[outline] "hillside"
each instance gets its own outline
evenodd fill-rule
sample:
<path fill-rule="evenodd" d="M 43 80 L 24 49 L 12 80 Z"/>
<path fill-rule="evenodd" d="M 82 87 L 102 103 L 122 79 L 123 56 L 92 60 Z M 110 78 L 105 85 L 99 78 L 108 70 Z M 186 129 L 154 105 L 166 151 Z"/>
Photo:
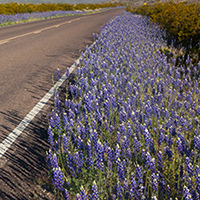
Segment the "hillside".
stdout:
<path fill-rule="evenodd" d="M 145 3 L 149 4 L 153 4 L 159 2 L 169 2 L 169 0 L 165 1 L 167 0 L 112 0 L 108 2 L 115 3 L 123 3 L 130 4 L 135 7 L 137 7 L 141 6 Z M 200 0 L 189 0 L 186 2 L 191 3 L 200 3 Z M 181 2 L 181 0 L 174 0 L 174 2 L 178 2 L 177 3 Z"/>

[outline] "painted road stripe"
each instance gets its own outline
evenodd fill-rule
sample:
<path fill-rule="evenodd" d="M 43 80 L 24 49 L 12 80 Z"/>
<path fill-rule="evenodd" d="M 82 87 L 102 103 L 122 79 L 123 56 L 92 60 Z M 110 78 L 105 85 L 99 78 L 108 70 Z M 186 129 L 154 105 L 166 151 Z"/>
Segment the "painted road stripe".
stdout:
<path fill-rule="evenodd" d="M 4 154 L 10 147 L 15 141 L 19 135 L 20 135 L 33 119 L 39 112 L 49 100 L 53 95 L 55 90 L 56 89 L 60 87 L 66 79 L 66 73 L 64 73 L 64 74 L 57 82 L 47 93 L 37 104 L 26 116 L 20 123 L 7 137 L 0 145 L 0 159 Z M 73 73 L 72 72 L 76 67 L 75 63 L 79 65 L 81 58 L 82 60 L 85 53 L 84 53 L 82 57 L 81 55 L 69 69 L 69 74 Z M 95 42 L 89 47 L 90 48 L 92 48 L 94 46 Z"/>
<path fill-rule="evenodd" d="M 19 38 L 32 34 L 36 34 L 40 33 L 45 30 L 51 29 L 52 28 L 56 28 L 62 25 L 71 23 L 72 22 L 80 20 L 82 18 L 87 18 L 85 17 L 81 17 L 79 18 L 78 18 L 65 22 L 55 25 L 51 26 L 41 29 L 27 33 L 13 37 L 5 39 L 6 40 L 0 40 L 0 45 L 8 42 L 11 40 Z"/>

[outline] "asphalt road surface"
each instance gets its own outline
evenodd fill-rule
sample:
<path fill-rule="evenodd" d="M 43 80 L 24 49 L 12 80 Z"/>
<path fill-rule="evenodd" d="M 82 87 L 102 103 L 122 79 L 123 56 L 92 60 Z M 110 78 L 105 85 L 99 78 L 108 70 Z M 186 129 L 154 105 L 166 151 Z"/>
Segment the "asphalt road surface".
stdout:
<path fill-rule="evenodd" d="M 84 15 L 63 17 L 40 21 L 33 22 L 5 27 L 0 27 L 0 144 L 5 139 L 38 102 L 49 90 L 53 85 L 53 80 L 56 75 L 56 71 L 59 67 L 62 75 L 70 65 L 71 66 L 80 55 L 80 51 L 84 51 L 86 46 L 93 43 L 93 33 L 99 33 L 100 29 L 106 22 L 124 11 L 124 9 L 112 9 L 99 13 Z M 50 103 L 48 103 L 46 107 L 35 117 L 31 123 L 23 132 L 4 155 L 0 159 L 0 199 L 6 200 L 7 199 L 34 199 L 33 192 L 37 179 L 47 175 L 45 160 L 45 152 L 48 148 L 46 129 L 48 125 L 46 115 L 48 111 Z"/>

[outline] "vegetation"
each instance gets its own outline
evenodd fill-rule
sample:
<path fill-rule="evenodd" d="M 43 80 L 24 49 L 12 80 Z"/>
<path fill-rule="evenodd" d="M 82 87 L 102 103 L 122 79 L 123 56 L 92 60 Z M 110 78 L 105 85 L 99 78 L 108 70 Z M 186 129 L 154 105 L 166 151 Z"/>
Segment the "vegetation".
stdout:
<path fill-rule="evenodd" d="M 126 9 L 132 12 L 150 17 L 151 21 L 156 23 L 160 25 L 167 31 L 168 37 L 168 45 L 171 45 L 173 43 L 174 46 L 180 49 L 183 48 L 184 50 L 184 55 L 178 55 L 177 60 L 184 56 L 183 60 L 186 61 L 188 54 L 193 60 L 193 64 L 197 64 L 200 59 L 200 4 L 194 4 L 196 3 L 189 4 L 185 2 L 175 3 L 172 0 L 168 3 L 157 3 L 153 5 L 144 5 L 138 8 L 133 8 L 131 11 L 129 7 Z"/>
<path fill-rule="evenodd" d="M 111 21 L 102 28 L 100 34 L 96 36 L 96 41 L 93 48 L 86 48 L 86 52 L 76 70 L 75 84 L 70 83 L 66 100 L 61 104 L 58 91 L 54 91 L 55 105 L 49 118 L 48 139 L 50 146 L 47 156 L 47 162 L 50 169 L 52 180 L 58 195 L 58 199 L 95 200 L 101 199 L 116 200 L 132 199 L 139 200 L 173 199 L 182 200 L 200 200 L 200 138 L 199 134 L 200 122 L 200 81 L 194 79 L 192 74 L 198 72 L 200 65 L 193 67 L 193 72 L 188 69 L 186 73 L 183 68 L 176 68 L 173 55 L 168 62 L 166 56 L 158 50 L 167 46 L 166 42 L 163 38 L 165 31 L 149 22 L 148 18 L 126 12 Z M 187 58 L 187 66 L 192 66 L 191 60 Z M 59 69 L 56 76 L 60 78 Z M 68 69 L 65 76 L 69 76 Z"/>
<path fill-rule="evenodd" d="M 55 4 L 51 3 L 33 4 L 28 4 L 30 3 L 24 4 L 20 4 L 12 2 L 11 3 L 5 4 L 0 4 L 0 14 L 12 15 L 20 13 L 27 13 L 38 12 L 57 11 L 61 11 L 61 10 L 65 11 L 82 10 L 87 9 L 85 10 L 93 9 L 97 9 L 109 7 L 114 7 L 122 5 L 122 4 L 103 3 L 101 4 L 74 4 L 61 3 Z"/>
<path fill-rule="evenodd" d="M 117 6 L 124 5 L 122 4 L 103 3 L 101 4 L 73 4 L 75 5 L 69 4 L 61 4 L 63 3 L 54 4 L 50 3 L 46 4 L 45 3 L 39 4 L 21 4 L 15 3 L 11 2 L 13 3 L 4 4 L 0 4 L 0 26 L 4 26 L 32 21 L 44 19 L 53 18 L 61 16 L 76 15 L 84 14 L 93 12 L 94 11 L 101 11 L 108 8 L 114 8 Z"/>

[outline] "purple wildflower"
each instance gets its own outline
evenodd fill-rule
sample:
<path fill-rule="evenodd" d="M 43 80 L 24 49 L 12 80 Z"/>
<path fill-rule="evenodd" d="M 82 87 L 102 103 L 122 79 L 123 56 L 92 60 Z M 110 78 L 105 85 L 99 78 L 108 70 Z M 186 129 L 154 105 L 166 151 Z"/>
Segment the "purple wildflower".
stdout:
<path fill-rule="evenodd" d="M 102 171 L 104 170 L 104 150 L 103 146 L 99 140 L 98 139 L 96 150 L 96 156 L 97 158 L 96 163 L 98 168 Z"/>
<path fill-rule="evenodd" d="M 66 72 L 66 80 L 69 76 L 69 69 L 67 67 Z"/>
<path fill-rule="evenodd" d="M 160 150 L 157 154 L 157 160 L 158 166 L 158 170 L 162 172 L 163 168 L 163 156 L 161 151 Z"/>
<path fill-rule="evenodd" d="M 91 200 L 98 200 L 99 198 L 99 194 L 97 185 L 95 181 L 94 180 L 92 187 L 92 196 Z"/>
<path fill-rule="evenodd" d="M 65 136 L 67 135 L 63 135 L 63 141 L 62 139 L 63 149 L 66 154 L 68 150 L 68 148 L 69 138 L 67 137 Z"/>
<path fill-rule="evenodd" d="M 64 184 L 64 179 L 63 181 L 64 177 L 64 176 L 60 168 L 53 168 L 53 183 L 60 191 L 64 191 L 64 186 L 63 188 Z"/>
<path fill-rule="evenodd" d="M 119 157 L 117 161 L 116 160 L 117 165 L 117 169 L 119 180 L 121 181 L 125 180 L 125 161 L 121 161 Z"/>
<path fill-rule="evenodd" d="M 57 68 L 57 72 L 56 75 L 58 81 L 61 77 L 60 74 L 60 70 L 58 69 Z"/>
<path fill-rule="evenodd" d="M 134 173 L 132 173 L 131 176 L 131 180 L 130 193 L 131 197 L 136 199 L 137 200 L 141 199 L 140 198 L 140 194 L 137 188 L 137 182 L 136 182 Z"/>
<path fill-rule="evenodd" d="M 122 187 L 119 181 L 118 180 L 117 187 L 117 194 L 118 200 L 121 200 L 123 198 L 123 194 Z"/>
<path fill-rule="evenodd" d="M 87 161 L 89 168 L 93 168 L 94 161 L 93 160 L 93 154 L 91 142 L 92 141 L 88 140 L 87 145 L 87 152 L 88 158 L 87 156 Z"/>
<path fill-rule="evenodd" d="M 157 174 L 153 173 L 151 176 L 152 182 L 153 193 L 157 193 L 158 189 L 158 178 L 159 178 Z"/>
<path fill-rule="evenodd" d="M 142 169 L 138 164 L 136 167 L 136 178 L 138 185 L 142 184 L 143 186 L 143 178 Z"/>
<path fill-rule="evenodd" d="M 163 151 L 164 156 L 167 156 L 169 160 L 171 160 L 173 156 L 173 152 L 171 150 L 169 146 L 166 146 Z"/>
<path fill-rule="evenodd" d="M 184 186 L 183 191 L 183 199 L 186 200 L 192 200 L 192 196 L 187 186 Z"/>
<path fill-rule="evenodd" d="M 64 198 L 65 200 L 69 200 L 69 194 L 67 190 L 65 188 L 64 194 Z"/>

